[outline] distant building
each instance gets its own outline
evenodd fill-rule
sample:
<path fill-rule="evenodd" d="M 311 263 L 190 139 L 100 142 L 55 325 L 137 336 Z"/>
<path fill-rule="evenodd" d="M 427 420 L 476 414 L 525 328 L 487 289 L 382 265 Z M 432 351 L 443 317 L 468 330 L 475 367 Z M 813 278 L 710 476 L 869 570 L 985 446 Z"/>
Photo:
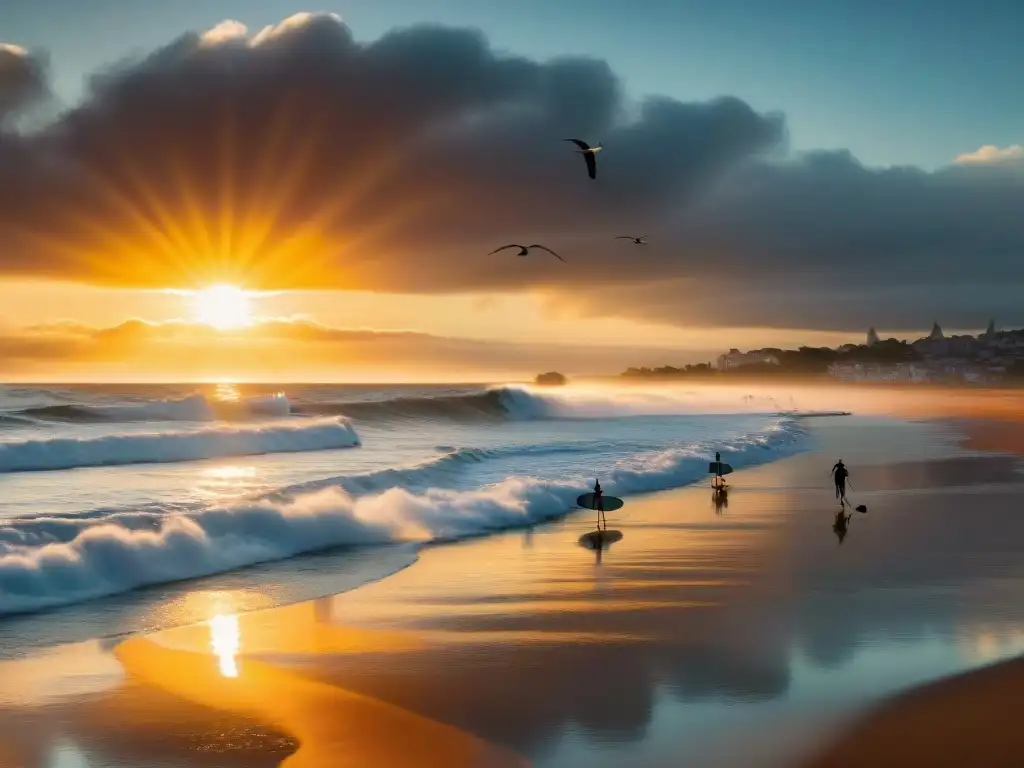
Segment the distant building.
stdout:
<path fill-rule="evenodd" d="M 979 340 L 972 336 L 966 335 L 961 336 L 953 336 L 946 339 L 945 350 L 946 354 L 954 356 L 965 356 L 969 357 L 974 355 L 979 345 Z"/>
<path fill-rule="evenodd" d="M 743 353 L 734 348 L 727 353 L 719 356 L 716 362 L 716 366 L 720 371 L 724 371 L 755 364 L 777 365 L 781 364 L 779 358 L 774 354 L 756 350 L 747 353 Z"/>
<path fill-rule="evenodd" d="M 918 353 L 930 358 L 945 357 L 950 353 L 951 342 L 945 336 L 938 322 L 935 322 L 930 334 L 912 343 L 912 346 Z M 964 345 L 961 341 L 958 347 L 963 348 Z"/>
<path fill-rule="evenodd" d="M 873 327 L 868 330 L 867 336 L 866 343 L 868 347 L 872 347 L 879 343 L 880 339 L 874 327 Z"/>
<path fill-rule="evenodd" d="M 995 337 L 996 333 L 996 329 L 994 319 L 991 319 L 983 336 L 987 338 L 991 338 Z"/>

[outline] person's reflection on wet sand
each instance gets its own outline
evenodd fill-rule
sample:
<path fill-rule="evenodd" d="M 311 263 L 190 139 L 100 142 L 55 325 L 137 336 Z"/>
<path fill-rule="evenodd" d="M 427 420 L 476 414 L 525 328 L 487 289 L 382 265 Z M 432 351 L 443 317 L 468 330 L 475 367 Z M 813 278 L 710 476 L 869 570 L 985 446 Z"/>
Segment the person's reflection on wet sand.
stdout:
<path fill-rule="evenodd" d="M 724 510 L 728 508 L 728 493 L 726 489 L 722 488 L 715 488 L 712 493 L 712 501 L 717 515 L 722 515 Z"/>
<path fill-rule="evenodd" d="M 841 545 L 848 532 L 848 524 L 853 514 L 846 514 L 844 510 L 837 511 L 833 526 L 833 530 L 837 537 Z"/>
<path fill-rule="evenodd" d="M 609 549 L 612 544 L 622 539 L 622 535 L 621 531 L 604 529 L 585 534 L 580 538 L 579 542 L 580 546 L 595 552 L 595 564 L 600 565 L 602 561 L 602 555 L 603 551 Z"/>

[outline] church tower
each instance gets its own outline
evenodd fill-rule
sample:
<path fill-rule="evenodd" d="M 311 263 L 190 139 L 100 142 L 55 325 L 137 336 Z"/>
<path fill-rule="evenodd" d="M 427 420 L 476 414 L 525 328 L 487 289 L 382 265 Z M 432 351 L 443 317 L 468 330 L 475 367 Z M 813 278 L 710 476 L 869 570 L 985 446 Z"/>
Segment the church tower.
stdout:
<path fill-rule="evenodd" d="M 995 336 L 996 332 L 995 324 L 994 319 L 991 319 L 989 323 L 985 332 L 984 336 L 990 338 Z"/>
<path fill-rule="evenodd" d="M 879 343 L 879 338 L 877 333 L 874 327 L 871 327 L 867 334 L 866 344 L 868 347 L 872 347 Z"/>
<path fill-rule="evenodd" d="M 937 321 L 933 324 L 933 328 L 928 338 L 933 341 L 944 340 L 944 335 L 942 330 Z"/>

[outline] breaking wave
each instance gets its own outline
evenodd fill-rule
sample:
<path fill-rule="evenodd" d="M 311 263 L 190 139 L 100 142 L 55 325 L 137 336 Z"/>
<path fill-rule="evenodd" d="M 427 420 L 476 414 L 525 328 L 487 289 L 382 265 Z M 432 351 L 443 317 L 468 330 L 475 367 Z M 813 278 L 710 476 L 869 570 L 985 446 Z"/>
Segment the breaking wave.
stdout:
<path fill-rule="evenodd" d="M 670 415 L 728 413 L 769 413 L 781 411 L 770 398 L 764 402 L 743 402 L 736 395 L 722 397 L 717 402 L 705 392 L 689 392 L 676 389 L 644 390 L 634 388 L 588 387 L 543 388 L 520 385 L 505 385 L 454 394 L 403 396 L 365 400 L 318 402 L 294 402 L 282 393 L 230 401 L 211 399 L 199 393 L 182 398 L 113 405 L 51 404 L 5 413 L 6 419 L 29 424 L 40 421 L 82 423 L 243 421 L 257 418 L 300 416 L 343 416 L 353 420 L 367 422 L 417 420 L 492 422 L 529 420 L 614 418 L 641 415 Z"/>
<path fill-rule="evenodd" d="M 190 431 L 172 431 L 156 433 L 127 433 L 75 438 L 44 438 L 0 442 L 0 473 L 53 470 L 146 463 L 170 463 L 222 457 L 335 449 L 359 446 L 359 438 L 352 426 L 344 419 L 334 418 L 252 426 L 218 425 Z"/>
<path fill-rule="evenodd" d="M 584 387 L 544 388 L 525 386 L 503 385 L 472 393 L 431 397 L 402 397 L 370 401 L 293 404 L 293 412 L 311 415 L 343 415 L 358 421 L 414 419 L 493 420 L 590 419 L 661 415 L 764 413 L 768 410 L 755 403 L 745 404 L 736 396 L 726 396 L 716 402 L 705 393 L 673 390 L 644 390 L 604 387 L 589 389 Z"/>
<path fill-rule="evenodd" d="M 200 393 L 182 398 L 154 400 L 140 403 L 112 405 L 76 405 L 64 404 L 33 407 L 14 412 L 13 416 L 35 420 L 80 423 L 186 421 L 231 421 L 263 417 L 281 417 L 291 415 L 291 402 L 282 394 L 253 397 L 237 401 L 211 400 Z"/>

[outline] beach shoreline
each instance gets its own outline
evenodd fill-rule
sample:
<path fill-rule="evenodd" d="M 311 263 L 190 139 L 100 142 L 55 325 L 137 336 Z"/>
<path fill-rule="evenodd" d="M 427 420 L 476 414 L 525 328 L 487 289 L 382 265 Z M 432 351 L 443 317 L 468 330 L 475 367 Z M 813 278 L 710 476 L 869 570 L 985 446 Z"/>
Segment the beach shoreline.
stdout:
<path fill-rule="evenodd" d="M 628 498 L 626 510 L 609 522 L 625 536 L 600 557 L 576 544 L 593 522 L 582 513 L 531 529 L 424 547 L 413 566 L 334 597 L 251 613 L 223 612 L 219 640 L 212 624 L 192 625 L 126 641 L 112 650 L 129 674 L 99 690 L 35 707 L 0 706 L 0 740 L 25 711 L 64 722 L 64 735 L 97 766 L 113 765 L 128 754 L 141 765 L 158 758 L 168 765 L 313 765 L 336 736 L 366 765 L 702 765 L 790 764 L 813 753 L 840 725 L 891 693 L 978 665 L 976 661 L 948 657 L 945 644 L 930 652 L 940 659 L 873 689 L 814 700 L 817 679 L 832 679 L 821 659 L 842 658 L 839 680 L 859 662 L 857 636 L 892 621 L 891 606 L 863 608 L 863 597 L 848 597 L 847 579 L 882 604 L 885 580 L 862 570 L 872 563 L 897 563 L 894 535 L 906 538 L 907 520 L 935 512 L 956 519 L 955 497 L 980 494 L 997 511 L 1021 498 L 1015 458 L 973 458 L 957 448 L 964 434 L 945 423 L 909 423 L 872 419 L 813 420 L 814 450 L 735 474 L 726 509 L 716 510 L 709 489 L 700 485 Z M 839 451 L 851 468 L 855 500 L 867 502 L 869 514 L 851 521 L 848 541 L 836 544 L 827 470 Z M 333 734 L 331 709 L 364 724 L 356 731 Z M 387 722 L 414 735 L 398 744 L 374 725 Z M 204 762 L 194 744 L 219 745 L 218 762 Z M 719 700 L 749 713 L 734 722 L 716 709 Z M 254 677 L 256 685 L 247 705 L 238 685 Z M 676 745 L 662 733 L 665 719 L 677 723 Z M 42 749 L 21 731 L 25 755 Z M 219 739 L 205 724 L 228 718 Z M 947 619 L 945 609 L 914 620 L 933 622 Z M 235 658 L 236 677 L 224 675 L 225 657 Z M 706 719 L 703 734 L 684 721 Z M 48 764 L 6 761 L 0 752 L 0 766 Z M 179 702 L 172 718 L 166 711 L 168 698 Z M 853 599 L 848 611 L 835 611 L 834 604 Z M 807 699 L 794 712 L 785 699 Z M 929 590 L 928 582 L 903 589 Z"/>

